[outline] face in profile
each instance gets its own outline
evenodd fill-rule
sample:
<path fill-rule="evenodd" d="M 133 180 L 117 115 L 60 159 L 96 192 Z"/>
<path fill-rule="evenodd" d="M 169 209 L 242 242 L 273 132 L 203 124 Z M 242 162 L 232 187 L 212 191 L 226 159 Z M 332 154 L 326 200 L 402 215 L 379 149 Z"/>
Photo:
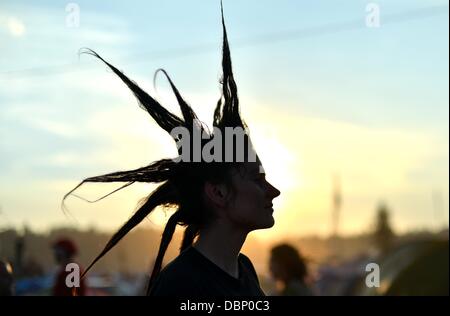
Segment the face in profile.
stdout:
<path fill-rule="evenodd" d="M 280 191 L 267 181 L 265 177 L 265 172 L 260 162 L 247 162 L 238 170 L 232 174 L 232 183 L 233 191 L 227 214 L 230 220 L 235 224 L 241 228 L 248 231 L 259 229 L 269 228 L 274 225 L 273 210 L 273 199 L 280 195 Z"/>

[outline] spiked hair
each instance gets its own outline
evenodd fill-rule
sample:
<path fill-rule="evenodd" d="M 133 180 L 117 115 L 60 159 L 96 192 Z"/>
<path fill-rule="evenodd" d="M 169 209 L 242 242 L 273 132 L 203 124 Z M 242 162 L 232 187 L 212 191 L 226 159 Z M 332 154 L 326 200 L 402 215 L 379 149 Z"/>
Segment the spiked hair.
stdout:
<path fill-rule="evenodd" d="M 225 163 L 185 162 L 172 159 L 163 159 L 137 169 L 117 172 L 86 178 L 63 197 L 62 204 L 63 211 L 65 199 L 71 195 L 77 196 L 73 192 L 85 183 L 104 182 L 121 182 L 125 184 L 97 200 L 101 199 L 136 182 L 161 183 L 145 200 L 131 217 L 110 239 L 100 253 L 87 268 L 83 276 L 131 230 L 137 225 L 158 206 L 176 206 L 176 211 L 169 219 L 162 234 L 161 241 L 149 283 L 149 289 L 160 271 L 164 255 L 173 236 L 175 229 L 178 224 L 185 226 L 184 235 L 180 250 L 184 250 L 193 243 L 201 228 L 213 217 L 205 208 L 201 196 L 202 184 L 206 181 L 226 181 L 227 171 L 233 164 Z M 167 110 L 151 96 L 143 90 L 133 81 L 94 51 L 86 48 L 83 53 L 89 54 L 99 59 L 109 67 L 128 87 L 138 100 L 140 107 L 146 111 L 162 129 L 169 133 L 176 127 L 184 127 L 191 131 L 197 128 L 210 139 L 214 138 L 214 134 L 208 131 L 202 124 L 198 124 L 197 116 L 181 95 L 169 76 L 163 69 L 158 70 L 165 74 L 181 109 L 182 119 Z M 246 126 L 240 116 L 237 88 L 233 75 L 230 51 L 223 13 L 223 8 L 221 3 L 221 9 L 223 33 L 222 64 L 223 75 L 221 82 L 222 92 L 214 111 L 213 126 L 222 131 L 227 127 L 240 127 L 246 130 Z M 174 137 L 175 142 L 179 142 L 178 138 Z"/>

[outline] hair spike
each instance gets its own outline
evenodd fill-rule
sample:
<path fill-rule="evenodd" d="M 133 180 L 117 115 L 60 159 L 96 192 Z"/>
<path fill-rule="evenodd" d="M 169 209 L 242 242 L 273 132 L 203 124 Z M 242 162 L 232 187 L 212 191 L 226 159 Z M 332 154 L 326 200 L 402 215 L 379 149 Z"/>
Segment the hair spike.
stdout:
<path fill-rule="evenodd" d="M 175 85 L 173 83 L 170 77 L 164 69 L 160 68 L 155 71 L 154 79 L 154 83 L 158 72 L 162 72 L 165 76 L 169 82 L 170 85 L 175 95 L 183 115 L 184 120 L 187 126 L 190 128 L 193 126 L 193 122 L 197 119 L 197 117 L 195 113 L 192 109 L 182 97 Z"/>
<path fill-rule="evenodd" d="M 170 134 L 173 128 L 180 126 L 185 126 L 184 122 L 178 117 L 167 110 L 163 107 L 154 99 L 148 94 L 139 87 L 136 83 L 131 80 L 125 75 L 115 67 L 109 63 L 105 60 L 93 50 L 88 48 L 83 49 L 85 50 L 81 50 L 80 54 L 85 53 L 93 56 L 99 59 L 107 65 L 128 87 L 133 93 L 137 99 L 139 103 L 140 107 L 147 111 L 154 119 L 158 125 Z"/>
<path fill-rule="evenodd" d="M 155 280 L 161 269 L 163 259 L 166 251 L 171 241 L 177 225 L 179 218 L 179 214 L 177 210 L 169 219 L 167 223 L 163 232 L 157 257 L 156 258 L 153 269 L 148 286 L 147 293 L 148 294 Z"/>
<path fill-rule="evenodd" d="M 168 204 L 173 204 L 177 202 L 177 198 L 174 194 L 173 188 L 169 182 L 166 182 L 159 187 L 148 197 L 146 201 L 125 224 L 112 236 L 102 251 L 92 262 L 85 271 L 82 276 L 86 275 L 86 274 L 98 260 L 99 260 L 115 246 L 124 236 L 144 219 L 151 212 L 158 206 Z"/>
<path fill-rule="evenodd" d="M 150 165 L 132 170 L 115 172 L 103 175 L 86 178 L 70 191 L 64 195 L 61 204 L 63 210 L 66 211 L 66 208 L 64 202 L 68 196 L 72 195 L 91 203 L 96 202 L 136 182 L 145 182 L 149 183 L 154 182 L 161 182 L 166 180 L 175 172 L 178 165 L 171 159 L 162 159 L 152 163 Z M 94 182 L 101 182 L 105 183 L 112 182 L 129 182 L 124 185 L 101 197 L 92 202 L 72 193 L 87 182 L 93 183 Z"/>
<path fill-rule="evenodd" d="M 222 128 L 225 126 L 238 127 L 244 127 L 239 111 L 239 101 L 237 91 L 237 87 L 233 76 L 231 56 L 223 11 L 223 5 L 221 0 L 221 17 L 223 32 L 222 57 L 222 67 L 223 73 L 221 81 L 222 87 L 222 95 L 217 104 L 214 115 L 214 126 Z"/>

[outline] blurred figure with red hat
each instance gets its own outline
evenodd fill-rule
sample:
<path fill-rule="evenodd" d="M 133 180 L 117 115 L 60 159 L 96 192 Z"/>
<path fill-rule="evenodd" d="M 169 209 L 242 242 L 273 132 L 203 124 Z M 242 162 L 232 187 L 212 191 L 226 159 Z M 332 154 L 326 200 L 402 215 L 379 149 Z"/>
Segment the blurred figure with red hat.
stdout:
<path fill-rule="evenodd" d="M 80 278 L 83 273 L 82 268 L 74 261 L 74 257 L 78 254 L 78 249 L 75 243 L 71 240 L 67 238 L 61 238 L 54 242 L 52 246 L 56 262 L 60 265 L 60 267 L 57 273 L 53 289 L 53 296 L 74 296 L 75 294 L 78 296 L 84 296 L 86 293 L 86 287 L 85 280 Z M 69 274 L 73 273 L 68 264 L 77 264 L 79 275 L 75 276 L 79 278 L 79 287 L 72 287 L 68 286 L 67 279 L 71 277 Z M 76 291 L 75 293 L 74 288 Z"/>

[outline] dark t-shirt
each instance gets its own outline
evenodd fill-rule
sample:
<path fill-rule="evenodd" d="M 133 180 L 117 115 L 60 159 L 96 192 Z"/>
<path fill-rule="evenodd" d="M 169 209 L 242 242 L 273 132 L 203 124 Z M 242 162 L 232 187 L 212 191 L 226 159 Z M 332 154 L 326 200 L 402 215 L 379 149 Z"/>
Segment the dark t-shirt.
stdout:
<path fill-rule="evenodd" d="M 184 251 L 174 260 L 165 267 L 158 276 L 148 295 L 155 296 L 258 296 L 265 296 L 264 292 L 260 288 L 256 272 L 249 258 L 242 254 L 239 254 L 238 260 L 239 278 L 237 279 L 230 275 L 208 259 L 192 246 Z"/>

